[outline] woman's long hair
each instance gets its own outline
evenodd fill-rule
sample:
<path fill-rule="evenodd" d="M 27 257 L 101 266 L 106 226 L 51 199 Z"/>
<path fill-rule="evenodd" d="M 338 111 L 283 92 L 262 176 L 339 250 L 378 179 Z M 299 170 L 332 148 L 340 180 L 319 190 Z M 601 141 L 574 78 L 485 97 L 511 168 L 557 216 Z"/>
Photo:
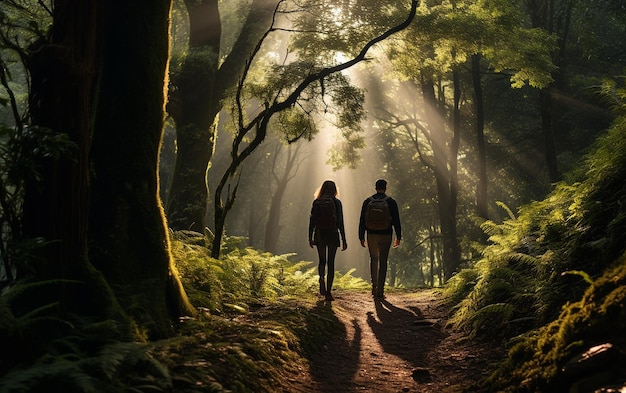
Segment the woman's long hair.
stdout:
<path fill-rule="evenodd" d="M 338 193 L 338 191 L 335 183 L 331 180 L 325 180 L 319 189 L 316 194 L 315 199 L 318 199 L 323 196 L 331 196 L 336 197 Z"/>

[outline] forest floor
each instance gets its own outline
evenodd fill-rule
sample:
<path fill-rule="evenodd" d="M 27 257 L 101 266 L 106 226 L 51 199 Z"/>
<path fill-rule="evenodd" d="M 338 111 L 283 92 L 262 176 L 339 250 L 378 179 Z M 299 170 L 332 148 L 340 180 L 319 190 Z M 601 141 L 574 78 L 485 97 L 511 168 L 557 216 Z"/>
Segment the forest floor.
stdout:
<path fill-rule="evenodd" d="M 283 392 L 382 392 L 397 392 L 444 393 L 477 391 L 476 383 L 489 374 L 492 365 L 504 355 L 503 348 L 494 348 L 494 342 L 476 342 L 446 328 L 446 322 L 451 310 L 443 306 L 436 292 L 427 290 L 408 292 L 390 292 L 381 300 L 374 300 L 368 292 L 360 291 L 339 290 L 332 292 L 336 300 L 329 302 L 320 299 L 317 304 L 318 311 L 326 318 L 336 318 L 344 328 L 336 335 L 329 338 L 310 354 L 308 364 L 301 366 L 300 372 L 290 376 L 283 387 Z"/>

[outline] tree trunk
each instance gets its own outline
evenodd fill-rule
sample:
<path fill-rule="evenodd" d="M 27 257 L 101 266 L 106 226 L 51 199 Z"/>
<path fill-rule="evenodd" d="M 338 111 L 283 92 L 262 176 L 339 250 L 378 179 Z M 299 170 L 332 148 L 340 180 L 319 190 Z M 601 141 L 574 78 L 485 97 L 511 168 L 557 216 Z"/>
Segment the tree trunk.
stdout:
<path fill-rule="evenodd" d="M 432 167 L 436 182 L 438 201 L 438 208 L 443 246 L 444 277 L 446 281 L 458 267 L 460 260 L 460 255 L 456 229 L 456 191 L 448 164 L 456 162 L 456 158 L 449 157 L 453 150 L 446 150 L 447 145 L 443 106 L 436 98 L 433 81 L 428 76 L 422 80 L 422 88 L 423 96 L 428 106 L 432 108 L 437 108 L 437 115 L 431 117 L 429 123 L 431 131 L 433 155 L 434 162 Z"/>
<path fill-rule="evenodd" d="M 100 2 L 87 0 L 79 2 L 60 0 L 55 2 L 52 28 L 48 43 L 40 41 L 30 48 L 31 54 L 27 61 L 31 82 L 29 100 L 32 125 L 31 135 L 41 135 L 42 130 L 51 135 L 48 140 L 66 137 L 74 145 L 64 150 L 57 158 L 50 154 L 44 154 L 34 157 L 39 178 L 31 181 L 26 180 L 23 210 L 23 236 L 27 239 L 42 238 L 52 243 L 35 251 L 41 264 L 32 267 L 30 272 L 21 271 L 19 275 L 32 274 L 42 279 L 53 279 L 60 278 L 78 281 L 82 284 L 63 284 L 60 294 L 60 306 L 67 311 L 83 315 L 92 315 L 104 318 L 124 318 L 103 276 L 93 268 L 87 257 L 88 223 L 90 180 L 89 154 L 91 143 L 94 101 L 99 63 L 100 33 L 98 29 L 103 14 Z M 46 144 L 32 140 L 44 151 Z M 37 146 L 33 146 L 28 153 L 32 154 Z M 57 299 L 46 299 L 51 302 Z"/>
<path fill-rule="evenodd" d="M 276 184 L 276 188 L 272 197 L 268 217 L 265 228 L 265 235 L 264 250 L 274 253 L 277 253 L 277 245 L 281 230 L 280 221 L 283 197 L 290 181 L 296 176 L 298 169 L 298 165 L 295 161 L 300 158 L 298 152 L 300 151 L 299 144 L 294 153 L 292 150 L 292 145 L 287 146 L 287 153 L 286 162 L 283 170 L 280 176 L 276 173 L 277 165 L 276 160 L 272 168 L 272 176 Z M 279 148 L 275 149 L 273 157 L 277 158 L 280 151 L 280 142 L 277 142 Z"/>
<path fill-rule="evenodd" d="M 215 259 L 219 259 L 221 254 L 221 244 L 224 236 L 225 230 L 225 224 L 227 209 L 223 207 L 221 203 L 214 203 L 215 211 L 215 230 L 211 248 L 211 257 Z M 234 196 L 233 199 L 234 202 Z"/>
<path fill-rule="evenodd" d="M 450 195 L 447 207 L 449 223 L 449 244 L 451 248 L 450 253 L 450 262 L 446 265 L 448 269 L 445 273 L 445 280 L 449 279 L 458 269 L 461 261 L 461 254 L 458 240 L 457 223 L 456 219 L 458 200 L 458 152 L 460 144 L 461 124 L 461 110 L 460 112 L 461 86 L 460 77 L 458 69 L 453 69 L 453 87 L 454 91 L 453 114 L 453 135 L 449 147 L 448 158 L 449 176 L 450 182 L 449 189 Z"/>
<path fill-rule="evenodd" d="M 546 165 L 550 182 L 553 183 L 557 182 L 560 178 L 557 159 L 556 144 L 554 136 L 553 117 L 553 108 L 550 88 L 545 88 L 540 90 L 540 104 L 541 127 L 544 140 L 544 150 Z"/>
<path fill-rule="evenodd" d="M 277 187 L 272 197 L 267 221 L 265 227 L 265 234 L 264 249 L 269 252 L 273 253 L 277 253 L 277 245 L 281 230 L 280 221 L 282 206 L 282 201 L 287 185 L 280 182 Z"/>
<path fill-rule="evenodd" d="M 207 172 L 214 148 L 217 135 L 218 117 L 228 90 L 235 86 L 250 54 L 261 36 L 269 26 L 277 0 L 254 0 L 249 14 L 238 38 L 224 62 L 219 66 L 221 27 L 217 0 L 202 0 L 201 2 L 186 0 L 190 24 L 189 53 L 179 74 L 172 79 L 172 89 L 168 111 L 175 120 L 176 126 L 178 153 L 167 204 L 167 213 L 170 226 L 175 229 L 188 229 L 203 232 L 206 225 L 206 211 L 208 204 Z"/>
<path fill-rule="evenodd" d="M 558 37 L 558 50 L 553 53 L 552 58 L 554 64 L 558 70 L 554 76 L 555 81 L 552 85 L 540 90 L 539 105 L 541 120 L 541 128 L 544 141 L 546 166 L 550 182 L 555 183 L 561 178 L 558 166 L 557 153 L 554 125 L 555 110 L 551 93 L 553 87 L 559 88 L 566 65 L 563 60 L 566 47 L 574 4 L 575 0 L 564 0 L 558 3 L 553 0 L 541 0 L 527 3 L 527 5 L 533 27 L 542 28 Z"/>
<path fill-rule="evenodd" d="M 214 149 L 217 123 L 216 118 L 222 106 L 214 100 L 215 88 L 215 76 L 218 70 L 221 32 L 221 23 L 217 0 L 203 0 L 199 2 L 185 0 L 189 18 L 189 50 L 179 72 L 172 76 L 172 86 L 168 111 L 176 123 L 177 149 L 176 163 L 170 189 L 170 196 L 167 202 L 168 222 L 174 230 L 194 230 L 202 233 L 206 225 L 206 209 L 208 201 L 208 191 L 206 177 L 207 168 Z"/>
<path fill-rule="evenodd" d="M 483 94 L 480 73 L 480 55 L 476 54 L 472 56 L 472 76 L 474 92 L 477 147 L 478 173 L 478 179 L 476 189 L 476 212 L 477 216 L 486 220 L 488 219 L 488 182 L 487 173 L 486 148 L 484 134 L 484 115 Z"/>
<path fill-rule="evenodd" d="M 430 273 L 430 286 L 434 288 L 434 278 L 436 270 L 435 251 L 435 244 L 434 240 L 435 234 L 435 230 L 433 225 L 429 225 L 429 251 Z"/>
<path fill-rule="evenodd" d="M 90 231 L 90 255 L 95 266 L 103 272 L 125 310 L 153 337 L 164 337 L 172 332 L 172 319 L 191 311 L 173 266 L 169 249 L 169 238 L 158 194 L 158 152 L 164 125 L 165 79 L 169 53 L 169 19 L 171 0 L 111 1 L 107 2 L 107 18 L 104 24 L 103 60 L 93 140 L 93 192 Z"/>
<path fill-rule="evenodd" d="M 397 270 L 398 264 L 395 260 L 391 260 L 389 263 L 389 284 L 387 284 L 391 287 L 395 287 L 397 278 Z"/>

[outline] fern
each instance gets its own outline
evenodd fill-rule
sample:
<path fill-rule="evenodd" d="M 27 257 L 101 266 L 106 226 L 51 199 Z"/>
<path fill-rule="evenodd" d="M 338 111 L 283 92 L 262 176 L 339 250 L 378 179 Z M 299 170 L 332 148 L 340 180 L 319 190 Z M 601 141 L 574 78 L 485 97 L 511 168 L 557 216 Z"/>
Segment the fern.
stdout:
<path fill-rule="evenodd" d="M 572 271 L 567 271 L 562 273 L 562 275 L 566 275 L 568 274 L 575 275 L 579 276 L 583 278 L 585 282 L 589 283 L 590 285 L 594 285 L 594 281 L 593 280 L 586 272 L 578 270 L 570 270 Z"/>
<path fill-rule="evenodd" d="M 60 391 L 75 392 L 166 391 L 172 385 L 167 370 L 161 363 L 154 360 L 147 345 L 119 340 L 128 336 L 122 332 L 117 321 L 109 320 L 93 320 L 89 318 L 61 314 L 56 302 L 46 303 L 61 282 L 61 280 L 36 282 L 19 282 L 0 296 L 0 312 L 6 318 L 0 325 L 0 335 L 3 352 L 13 356 L 3 358 L 0 371 L 2 382 L 0 392 Z M 64 286 L 69 282 L 63 281 Z"/>
<path fill-rule="evenodd" d="M 167 368 L 162 364 L 154 359 L 149 352 L 149 346 L 142 344 L 117 342 L 105 345 L 96 356 L 87 356 L 83 351 L 47 354 L 43 356 L 33 365 L 27 368 L 18 368 L 8 373 L 2 377 L 2 383 L 1 392 L 62 391 L 73 392 L 114 392 L 125 391 L 148 392 L 167 392 L 171 387 L 171 380 Z M 65 348 L 79 348 L 79 346 L 67 343 L 63 344 L 57 343 L 57 346 Z M 72 338 L 64 338 L 63 340 L 72 340 Z"/>

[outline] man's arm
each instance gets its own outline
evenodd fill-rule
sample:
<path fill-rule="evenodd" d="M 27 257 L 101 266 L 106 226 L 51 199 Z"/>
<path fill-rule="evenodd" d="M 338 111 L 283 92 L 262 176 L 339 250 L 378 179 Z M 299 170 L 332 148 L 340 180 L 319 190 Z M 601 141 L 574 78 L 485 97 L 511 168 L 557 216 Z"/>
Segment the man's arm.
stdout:
<path fill-rule="evenodd" d="M 392 226 L 394 230 L 396 235 L 396 239 L 393 244 L 394 247 L 398 247 L 400 243 L 402 236 L 401 225 L 399 213 L 399 208 L 396 200 L 391 199 L 393 200 L 392 211 Z"/>

